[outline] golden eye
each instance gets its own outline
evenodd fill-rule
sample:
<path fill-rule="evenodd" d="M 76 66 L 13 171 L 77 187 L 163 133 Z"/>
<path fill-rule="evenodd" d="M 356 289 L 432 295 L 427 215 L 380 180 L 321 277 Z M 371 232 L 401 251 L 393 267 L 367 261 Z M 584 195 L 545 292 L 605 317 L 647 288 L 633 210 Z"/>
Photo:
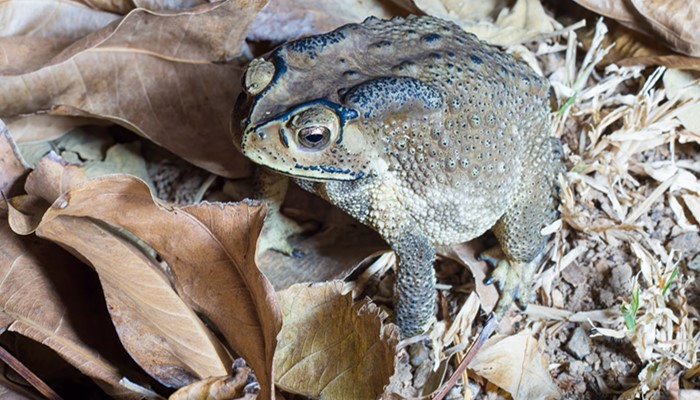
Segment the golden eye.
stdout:
<path fill-rule="evenodd" d="M 325 148 L 329 143 L 331 134 L 330 130 L 324 126 L 311 126 L 301 129 L 298 133 L 298 140 L 301 145 L 307 149 L 318 150 Z"/>

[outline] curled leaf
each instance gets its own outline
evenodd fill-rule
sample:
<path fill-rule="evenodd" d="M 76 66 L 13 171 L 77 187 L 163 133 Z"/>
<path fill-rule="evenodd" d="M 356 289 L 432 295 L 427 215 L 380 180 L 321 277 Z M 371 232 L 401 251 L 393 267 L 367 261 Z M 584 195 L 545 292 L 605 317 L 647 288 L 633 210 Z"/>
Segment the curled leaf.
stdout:
<path fill-rule="evenodd" d="M 218 377 L 211 377 L 193 383 L 178 390 L 169 397 L 169 400 L 202 400 L 206 399 L 215 400 L 224 399 L 241 400 L 254 399 L 256 395 L 248 395 L 244 393 L 244 389 L 249 378 L 250 372 L 250 368 L 240 367 L 234 370 L 230 375 Z"/>

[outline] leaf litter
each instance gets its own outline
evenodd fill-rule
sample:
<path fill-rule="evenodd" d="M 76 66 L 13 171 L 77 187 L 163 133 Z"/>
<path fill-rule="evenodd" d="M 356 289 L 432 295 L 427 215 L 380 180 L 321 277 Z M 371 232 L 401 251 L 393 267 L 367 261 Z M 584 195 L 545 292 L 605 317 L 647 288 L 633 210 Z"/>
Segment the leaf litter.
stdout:
<path fill-rule="evenodd" d="M 0 333 L 23 335 L 49 347 L 114 398 L 165 397 L 178 387 L 172 398 L 327 398 L 409 398 L 436 390 L 465 355 L 495 300 L 493 288 L 480 283 L 488 273 L 475 257 L 489 245 L 489 237 L 450 249 L 437 265 L 442 316 L 422 353 L 406 343 L 398 344 L 393 325 L 382 322 L 391 310 L 392 258 L 370 233 L 299 191 L 288 198 L 283 212 L 320 229 L 296 240 L 308 255 L 297 261 L 276 253 L 255 254 L 264 208 L 254 203 L 227 203 L 241 181 L 226 181 L 185 163 L 156 164 L 179 156 L 213 173 L 228 177 L 248 176 L 248 164 L 235 157 L 223 127 L 236 96 L 245 59 L 264 51 L 254 40 L 276 42 L 325 31 L 373 15 L 385 17 L 421 11 L 452 20 L 492 42 L 504 45 L 553 81 L 553 134 L 562 138 L 568 170 L 562 181 L 561 220 L 546 229 L 554 234 L 536 284 L 538 300 L 523 313 L 513 311 L 499 326 L 499 334 L 486 343 L 447 398 L 507 396 L 514 398 L 661 398 L 666 392 L 681 398 L 696 396 L 700 372 L 697 359 L 700 255 L 700 196 L 698 181 L 697 74 L 674 69 L 636 67 L 633 62 L 697 69 L 697 60 L 664 47 L 673 41 L 642 40 L 588 17 L 587 33 L 576 23 L 586 15 L 559 15 L 534 0 L 507 3 L 434 1 L 346 2 L 344 15 L 308 0 L 291 9 L 289 2 L 272 0 L 264 9 L 262 2 L 227 1 L 194 8 L 157 1 L 135 2 L 148 9 L 131 12 L 130 2 L 89 2 L 90 8 L 71 3 L 35 30 L 27 30 L 40 8 L 18 13 L 16 31 L 3 33 L 1 52 L 17 62 L 0 64 L 0 117 L 11 122 L 0 140 L 0 178 L 4 264 L 0 264 Z M 149 150 L 106 155 L 111 148 L 136 139 L 121 133 L 109 144 L 83 136 L 73 151 L 64 137 L 81 138 L 75 127 L 97 120 L 119 124 L 173 151 L 156 162 Z M 48 82 L 63 75 L 65 88 L 75 88 L 70 65 L 81 65 L 86 83 L 96 85 L 114 70 L 137 71 L 141 89 L 125 74 L 107 86 L 89 86 L 87 102 L 74 89 L 57 98 Z M 186 202 L 177 206 L 152 199 L 147 184 L 126 175 L 99 176 L 115 172 L 137 173 L 121 161 L 128 157 L 146 171 L 160 195 Z M 89 315 L 101 315 L 100 338 L 110 337 L 118 356 L 103 357 L 106 350 L 93 335 L 75 334 Z M 151 100 L 181 97 L 184 89 L 201 106 L 216 98 L 216 107 L 173 107 L 171 103 Z M 328 233 L 359 239 L 351 249 L 335 247 Z M 195 22 L 180 49 L 169 47 L 173 38 L 183 39 L 180 21 Z M 64 296 L 36 295 L 36 291 L 98 297 L 83 304 Z M 668 22 L 646 4 L 643 17 L 655 19 L 654 30 Z M 169 189 L 187 176 L 205 177 L 186 189 Z M 18 8 L 18 1 L 0 3 L 0 20 Z M 17 96 L 17 79 L 28 81 L 32 97 Z M 0 389 L 25 394 L 26 387 L 1 380 Z M 149 80 L 157 71 L 176 71 L 171 80 Z M 104 163 L 94 176 L 77 164 Z M 52 315 L 74 315 L 57 330 Z M 29 154 L 27 143 L 34 145 L 31 175 L 23 155 Z M 626 43 L 658 50 L 619 51 Z M 186 130 L 153 125 L 153 120 L 183 126 Z M 60 244 L 79 258 L 74 258 L 38 236 Z M 73 280 L 57 277 L 56 270 L 72 271 Z M 70 289 L 85 282 L 93 282 L 88 291 Z M 114 110 L 126 98 L 134 107 Z M 196 199 L 225 202 L 187 205 Z M 235 26 L 223 16 L 239 13 Z M 46 1 L 36 7 L 57 7 L 57 2 Z M 91 68 L 86 56 L 103 64 Z M 66 120 L 65 114 L 91 118 Z M 86 314 L 86 304 L 100 310 Z M 171 196 L 176 190 L 196 193 Z M 272 23 L 285 27 L 272 32 Z M 67 24 L 74 16 L 81 24 Z"/>

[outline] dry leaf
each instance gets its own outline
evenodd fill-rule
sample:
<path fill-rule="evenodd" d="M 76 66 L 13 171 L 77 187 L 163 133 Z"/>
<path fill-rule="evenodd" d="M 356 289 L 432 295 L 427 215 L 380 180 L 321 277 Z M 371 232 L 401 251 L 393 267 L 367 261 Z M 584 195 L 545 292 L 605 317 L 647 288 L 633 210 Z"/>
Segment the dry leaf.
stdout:
<path fill-rule="evenodd" d="M 75 1 L 45 0 L 28 1 L 24 0 L 4 0 L 0 5 L 0 37 L 18 36 L 44 38 L 55 40 L 73 41 L 105 26 L 120 17 L 108 12 L 100 11 L 98 7 L 92 8 Z"/>
<path fill-rule="evenodd" d="M 343 279 L 350 275 L 361 262 L 379 250 L 386 249 L 387 245 L 375 232 L 365 226 L 353 225 L 341 227 L 332 227 L 303 240 L 291 243 L 304 252 L 304 257 L 290 257 L 279 252 L 271 250 L 267 251 L 260 255 L 259 260 L 260 267 L 277 290 L 285 289 L 296 283 L 311 282 L 323 282 L 335 279 Z"/>
<path fill-rule="evenodd" d="M 507 6 L 509 2 L 505 0 L 489 0 L 485 1 L 475 0 L 404 0 L 405 3 L 410 3 L 410 5 L 419 9 L 426 14 L 437 17 L 450 20 L 485 20 L 483 19 L 493 20 L 498 12 L 500 10 Z"/>
<path fill-rule="evenodd" d="M 14 72 L 0 76 L 0 116 L 9 116 L 47 112 L 56 115 L 88 116 L 102 118 L 124 126 L 150 139 L 195 164 L 218 174 L 231 177 L 247 175 L 248 162 L 235 148 L 229 136 L 230 113 L 240 89 L 241 64 L 230 61 L 242 56 L 245 49 L 244 36 L 263 0 L 237 1 L 228 0 L 176 14 L 157 14 L 142 10 L 136 10 L 120 20 L 79 40 L 54 57 L 44 58 L 41 66 L 12 63 Z"/>
<path fill-rule="evenodd" d="M 191 384 L 178 390 L 169 397 L 168 400 L 222 400 L 226 399 L 241 400 L 250 398 L 252 400 L 255 396 L 245 395 L 243 391 L 250 374 L 250 368 L 240 367 L 234 370 L 230 375 L 219 377 L 211 377 Z"/>
<path fill-rule="evenodd" d="M 596 13 L 617 21 L 621 23 L 632 23 L 635 19 L 634 8 L 628 0 L 573 0 L 580 5 Z"/>
<path fill-rule="evenodd" d="M 643 34 L 636 32 L 613 22 L 607 23 L 610 29 L 603 42 L 603 48 L 613 43 L 615 44 L 606 56 L 601 60 L 600 65 L 616 64 L 622 66 L 649 65 L 661 65 L 670 68 L 687 69 L 700 70 L 700 59 L 698 58 L 675 54 L 657 42 L 652 41 Z M 582 40 L 586 48 L 590 46 L 593 31 L 591 30 Z"/>
<path fill-rule="evenodd" d="M 147 185 L 134 177 L 122 175 L 112 175 L 80 184 L 56 200 L 44 217 L 42 224 L 48 223 L 52 218 L 68 216 L 89 219 L 126 230 L 145 242 L 159 254 L 170 266 L 176 289 L 182 298 L 197 312 L 202 314 L 217 327 L 234 351 L 243 356 L 253 368 L 261 385 L 261 397 L 266 398 L 272 397 L 272 359 L 281 322 L 277 301 L 271 285 L 254 265 L 256 242 L 264 215 L 264 207 L 245 204 L 203 204 L 182 208 L 167 207 L 153 199 Z"/>
<path fill-rule="evenodd" d="M 700 196 L 694 195 L 681 195 L 682 198 L 686 206 L 690 211 L 694 219 L 700 223 Z"/>
<path fill-rule="evenodd" d="M 510 10 L 502 10 L 497 19 L 496 24 L 502 27 L 509 27 L 518 28 L 527 31 L 542 33 L 553 32 L 554 30 L 561 29 L 562 25 L 553 18 L 546 14 L 540 0 L 517 0 Z"/>
<path fill-rule="evenodd" d="M 58 197 L 69 190 L 76 185 L 87 180 L 84 170 L 81 166 L 68 163 L 54 153 L 51 153 L 39 161 L 34 171 L 41 170 L 41 173 L 35 173 L 28 175 L 25 189 L 28 194 L 40 197 L 47 201 L 51 205 Z"/>
<path fill-rule="evenodd" d="M 166 276 L 160 271 L 158 262 L 121 232 L 103 226 L 86 218 L 63 217 L 61 211 L 70 212 L 70 208 L 65 208 L 55 213 L 48 213 L 37 230 L 37 235 L 55 242 L 88 260 L 98 273 L 109 311 L 122 343 L 134 360 L 152 376 L 166 386 L 179 388 L 202 378 L 227 374 L 232 361 L 220 343 L 196 315 L 178 296 L 171 286 Z"/>
<path fill-rule="evenodd" d="M 0 192 L 5 196 L 12 196 L 18 188 L 14 187 L 16 182 L 24 175 L 26 174 L 27 170 L 23 164 L 15 144 L 2 120 L 0 120 Z M 4 202 L 2 195 L 0 195 L 0 205 Z"/>
<path fill-rule="evenodd" d="M 184 10 L 208 3 L 208 0 L 132 0 L 136 7 L 158 12 L 169 11 Z"/>
<path fill-rule="evenodd" d="M 0 241 L 2 248 L 0 255 L 0 312 L 10 318 L 0 318 L 0 322 L 10 323 L 1 327 L 28 337 L 49 347 L 95 382 L 112 397 L 122 399 L 139 399 L 139 395 L 126 389 L 119 384 L 122 374 L 119 370 L 130 371 L 131 376 L 138 370 L 121 347 L 107 315 L 96 280 L 85 266 L 56 246 L 33 236 L 22 237 L 14 234 L 6 223 L 7 214 L 0 209 Z"/>
<path fill-rule="evenodd" d="M 94 9 L 103 10 L 115 13 L 121 14 L 125 14 L 131 10 L 135 7 L 133 0 L 74 0 L 84 3 Z"/>
<path fill-rule="evenodd" d="M 39 197 L 31 195 L 19 195 L 9 199 L 7 204 L 8 208 L 8 223 L 13 232 L 20 235 L 28 235 L 34 233 L 42 218 L 44 213 L 51 204 Z"/>
<path fill-rule="evenodd" d="M 476 1 L 432 0 L 409 0 L 404 0 L 400 3 L 416 7 L 426 14 L 455 22 L 466 31 L 474 34 L 482 40 L 494 45 L 509 46 L 530 41 L 544 33 L 563 28 L 556 20 L 546 14 L 539 0 L 517 0 L 511 10 L 505 7 L 506 2 L 498 0 L 491 0 L 487 2 Z"/>
<path fill-rule="evenodd" d="M 685 128 L 694 132 L 700 135 L 700 85 L 697 83 L 700 78 L 700 73 L 695 73 L 674 69 L 669 69 L 664 73 L 663 80 L 664 86 L 666 90 L 667 98 L 677 97 L 681 99 L 686 99 L 694 101 L 694 105 L 678 113 L 677 117 L 683 124 Z M 698 62 L 700 67 L 700 58 Z"/>
<path fill-rule="evenodd" d="M 143 180 L 153 187 L 155 187 L 148 173 L 146 161 L 141 154 L 141 143 L 137 141 L 129 143 L 119 143 L 110 147 L 105 154 L 103 160 L 96 160 L 85 164 L 86 174 L 91 178 L 110 174 L 119 173 L 127 174 L 135 176 Z"/>
<path fill-rule="evenodd" d="M 394 325 L 384 325 L 382 321 L 386 317 L 380 309 L 366 300 L 353 304 L 350 294 L 340 294 L 343 284 L 340 280 L 314 286 L 299 284 L 279 293 L 284 322 L 279 345 L 275 355 L 276 385 L 287 391 L 321 399 L 374 399 L 380 396 L 394 372 L 398 331 Z"/>
<path fill-rule="evenodd" d="M 6 0 L 0 3 L 0 75 L 13 75 L 36 70 L 75 41 L 103 27 L 116 20 L 119 16 L 106 12 L 92 9 L 80 3 L 55 0 L 32 1 L 18 0 Z"/>
<path fill-rule="evenodd" d="M 483 310 L 488 313 L 494 309 L 499 299 L 499 294 L 495 284 L 485 285 L 484 280 L 489 276 L 488 271 L 488 266 L 486 262 L 478 260 L 478 251 L 473 243 L 468 242 L 448 247 L 446 256 L 451 258 L 468 268 L 473 275 L 476 288 L 475 289 L 479 297 L 479 301 Z"/>
<path fill-rule="evenodd" d="M 38 143 L 57 139 L 72 130 L 80 126 L 89 125 L 104 125 L 105 121 L 89 118 L 71 117 L 48 115 L 31 115 L 29 116 L 23 116 L 6 118 L 5 122 L 15 141 L 20 144 L 33 143 Z"/>
<path fill-rule="evenodd" d="M 673 49 L 683 54 L 694 56 L 700 56 L 700 0 L 688 0 L 681 2 L 666 0 L 645 1 L 635 0 L 629 0 L 651 29 L 654 37 L 659 36 Z"/>
<path fill-rule="evenodd" d="M 280 43 L 294 38 L 328 32 L 348 23 L 358 23 L 370 16 L 381 18 L 390 18 L 397 14 L 395 9 L 382 2 L 375 0 L 337 0 L 333 1 L 321 0 L 270 0 L 256 18 L 249 31 L 248 38 L 254 41 L 267 41 L 275 43 Z"/>
<path fill-rule="evenodd" d="M 557 388 L 548 372 L 548 363 L 539 350 L 537 342 L 527 330 L 512 336 L 494 336 L 484 344 L 468 367 L 484 378 L 511 394 L 514 400 L 527 399 L 552 399 L 559 398 Z"/>
<path fill-rule="evenodd" d="M 669 48 L 679 53 L 691 56 L 700 56 L 700 29 L 698 29 L 700 20 L 700 1 L 694 0 L 679 2 L 663 0 L 574 0 L 579 4 L 599 14 L 610 18 L 633 30 L 644 33 L 647 37 L 640 42 L 645 43 L 650 39 L 659 41 Z"/>

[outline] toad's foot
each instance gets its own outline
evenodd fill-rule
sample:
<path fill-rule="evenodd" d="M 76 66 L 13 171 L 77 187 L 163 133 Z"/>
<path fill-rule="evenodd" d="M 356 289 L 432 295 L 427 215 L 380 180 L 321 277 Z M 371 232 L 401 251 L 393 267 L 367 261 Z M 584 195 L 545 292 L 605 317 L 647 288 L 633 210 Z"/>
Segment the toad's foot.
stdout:
<path fill-rule="evenodd" d="M 257 190 L 256 198 L 257 197 L 267 202 L 268 210 L 264 225 L 259 240 L 259 245 L 258 250 L 261 253 L 269 249 L 293 256 L 300 256 L 304 253 L 287 242 L 289 237 L 303 232 L 304 230 L 297 222 L 287 217 L 281 213 L 281 208 L 286 195 L 290 179 L 273 173 L 264 168 L 258 168 L 256 172 L 255 179 Z"/>
<path fill-rule="evenodd" d="M 501 319 L 507 312 L 516 299 L 519 300 L 520 309 L 524 310 L 531 296 L 531 285 L 537 265 L 535 262 L 516 262 L 505 260 L 500 260 L 488 281 L 490 282 L 497 281 L 501 292 L 501 297 L 497 305 L 495 312 L 498 319 Z"/>
<path fill-rule="evenodd" d="M 288 240 L 289 237 L 303 232 L 303 228 L 295 221 L 283 215 L 278 210 L 274 210 L 269 206 L 267 216 L 265 220 L 263 228 L 259 238 L 259 243 L 258 252 L 262 253 L 268 250 L 273 250 L 287 255 L 296 257 L 303 256 L 303 251 L 290 244 Z"/>

